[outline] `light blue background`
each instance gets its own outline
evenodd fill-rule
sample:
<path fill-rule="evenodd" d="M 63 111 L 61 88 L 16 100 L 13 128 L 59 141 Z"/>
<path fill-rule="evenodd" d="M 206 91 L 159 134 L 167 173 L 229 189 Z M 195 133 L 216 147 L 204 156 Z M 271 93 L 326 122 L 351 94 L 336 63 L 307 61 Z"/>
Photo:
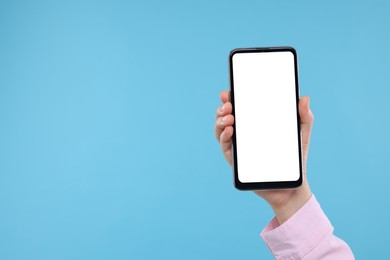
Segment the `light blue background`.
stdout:
<path fill-rule="evenodd" d="M 194 1 L 0 1 L 0 259 L 272 259 L 268 249 L 259 237 L 259 232 L 273 216 L 267 204 L 250 192 L 239 192 L 233 188 L 231 172 L 220 151 L 213 132 L 213 127 L 219 92 L 228 87 L 227 55 L 232 48 L 241 47 L 292 45 L 299 53 L 301 95 L 311 95 L 312 108 L 316 118 L 309 158 L 308 173 L 312 189 L 335 227 L 335 233 L 346 241 L 359 259 L 383 259 L 388 256 L 390 177 L 389 157 L 390 67 L 390 5 L 384 1 Z"/>

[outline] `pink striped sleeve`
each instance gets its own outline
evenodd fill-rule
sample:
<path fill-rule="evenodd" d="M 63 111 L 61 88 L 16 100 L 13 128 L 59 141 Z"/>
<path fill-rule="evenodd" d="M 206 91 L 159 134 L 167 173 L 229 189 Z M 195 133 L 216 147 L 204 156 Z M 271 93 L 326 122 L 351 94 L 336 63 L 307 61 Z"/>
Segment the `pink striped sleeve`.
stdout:
<path fill-rule="evenodd" d="M 329 259 L 336 260 L 340 259 L 345 260 L 354 259 L 353 253 L 346 243 L 333 234 L 333 227 L 321 208 L 313 194 L 308 202 L 283 224 L 279 225 L 277 219 L 273 218 L 271 222 L 267 225 L 261 233 L 261 236 L 269 248 L 276 259 Z"/>

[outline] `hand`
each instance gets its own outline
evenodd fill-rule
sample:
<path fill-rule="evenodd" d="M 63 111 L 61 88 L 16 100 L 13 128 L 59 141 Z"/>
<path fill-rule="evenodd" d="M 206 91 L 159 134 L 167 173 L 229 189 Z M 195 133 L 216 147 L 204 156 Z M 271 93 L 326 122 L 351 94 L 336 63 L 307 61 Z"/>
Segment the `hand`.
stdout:
<path fill-rule="evenodd" d="M 298 189 L 284 190 L 266 190 L 256 191 L 254 192 L 268 202 L 272 208 L 280 224 L 284 222 L 299 210 L 310 198 L 312 194 L 306 177 L 306 167 L 309 148 L 310 138 L 312 127 L 314 120 L 314 116 L 310 108 L 310 100 L 308 96 L 300 97 L 299 106 L 299 112 L 301 124 L 302 144 L 302 157 L 303 176 L 304 176 L 302 185 Z M 216 137 L 220 144 L 223 154 L 228 162 L 232 167 L 232 157 L 231 140 L 233 133 L 233 128 L 234 118 L 232 114 L 232 105 L 229 100 L 229 91 L 224 91 L 220 93 L 220 98 L 223 104 L 217 109 L 216 117 L 215 130 Z"/>

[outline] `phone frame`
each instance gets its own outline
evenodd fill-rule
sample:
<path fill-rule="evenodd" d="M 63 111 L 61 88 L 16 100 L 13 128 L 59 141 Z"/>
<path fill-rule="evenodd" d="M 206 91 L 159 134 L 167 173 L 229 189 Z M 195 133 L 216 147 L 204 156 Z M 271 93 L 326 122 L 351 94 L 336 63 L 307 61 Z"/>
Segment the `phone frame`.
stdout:
<path fill-rule="evenodd" d="M 287 46 L 282 46 L 280 47 L 265 47 L 241 48 L 233 49 L 229 55 L 229 66 L 230 88 L 230 101 L 232 105 L 232 114 L 235 119 L 233 126 L 232 146 L 233 156 L 232 154 L 234 182 L 235 187 L 240 190 L 256 190 L 279 189 L 292 189 L 297 188 L 302 185 L 303 180 L 302 157 L 301 132 L 300 129 L 299 104 L 299 93 L 298 70 L 297 52 L 294 48 Z M 296 103 L 298 139 L 299 169 L 300 175 L 298 180 L 294 181 L 270 182 L 255 182 L 245 183 L 239 181 L 238 174 L 237 147 L 236 140 L 236 119 L 235 114 L 234 91 L 233 66 L 233 55 L 240 53 L 258 53 L 260 52 L 291 52 L 294 57 L 294 63 Z"/>

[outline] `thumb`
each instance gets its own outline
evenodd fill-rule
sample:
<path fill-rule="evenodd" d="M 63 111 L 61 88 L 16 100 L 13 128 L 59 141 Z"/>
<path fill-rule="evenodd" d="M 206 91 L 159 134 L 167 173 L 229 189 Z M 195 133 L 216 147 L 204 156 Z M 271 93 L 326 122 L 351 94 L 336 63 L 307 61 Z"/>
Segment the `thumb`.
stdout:
<path fill-rule="evenodd" d="M 307 151 L 309 146 L 311 132 L 314 120 L 314 116 L 310 108 L 310 100 L 309 96 L 304 96 L 300 98 L 299 103 L 300 126 L 301 127 L 302 141 L 303 149 Z"/>

